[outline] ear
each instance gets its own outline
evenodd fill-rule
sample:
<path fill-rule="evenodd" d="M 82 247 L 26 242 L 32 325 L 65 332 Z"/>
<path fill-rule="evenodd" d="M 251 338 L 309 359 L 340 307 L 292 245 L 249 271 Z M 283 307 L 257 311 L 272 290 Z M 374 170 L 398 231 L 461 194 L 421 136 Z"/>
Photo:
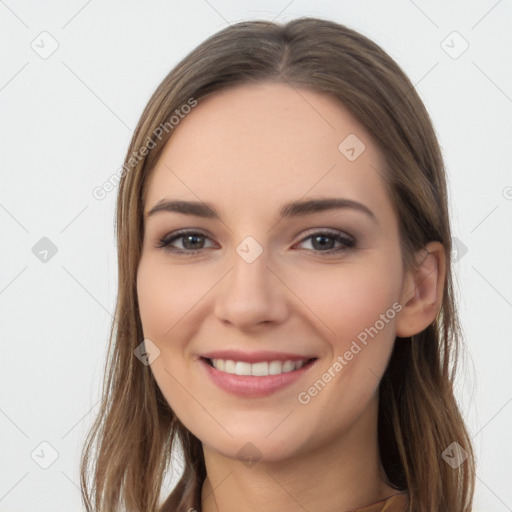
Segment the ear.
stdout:
<path fill-rule="evenodd" d="M 398 315 L 396 323 L 396 336 L 405 338 L 421 332 L 435 320 L 440 309 L 442 301 L 446 271 L 446 255 L 443 245 L 439 242 L 429 242 L 417 255 L 419 266 L 416 270 L 407 274 L 402 291 L 400 302 L 403 308 Z"/>

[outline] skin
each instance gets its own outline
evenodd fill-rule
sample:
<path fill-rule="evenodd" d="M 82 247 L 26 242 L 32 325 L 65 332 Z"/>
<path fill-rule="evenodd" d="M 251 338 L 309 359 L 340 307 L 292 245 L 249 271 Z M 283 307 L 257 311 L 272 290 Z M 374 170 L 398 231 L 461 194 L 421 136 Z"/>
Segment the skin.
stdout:
<path fill-rule="evenodd" d="M 364 506 L 398 492 L 386 483 L 377 446 L 378 385 L 387 365 L 396 336 L 405 337 L 421 331 L 434 320 L 439 309 L 445 275 L 443 246 L 433 241 L 417 254 L 421 264 L 416 272 L 405 272 L 399 244 L 398 220 L 382 181 L 383 157 L 367 132 L 338 101 L 308 89 L 295 89 L 285 84 L 264 83 L 238 86 L 204 98 L 176 128 L 151 175 L 145 203 L 145 214 L 163 198 L 209 202 L 219 211 L 222 221 L 163 211 L 146 218 L 142 255 L 137 277 L 138 297 L 144 336 L 158 346 L 160 354 L 150 366 L 163 395 L 184 425 L 202 442 L 208 476 L 203 486 L 202 499 L 204 512 L 298 511 L 338 512 Z M 198 360 L 200 354 L 223 347 L 248 351 L 269 350 L 316 355 L 318 360 L 302 379 L 266 398 L 241 398 L 219 389 L 206 378 Z M 298 394 L 307 390 L 345 353 L 363 330 L 373 325 L 396 302 L 403 308 L 350 360 L 308 404 L 299 403 Z M 374 213 L 376 220 L 355 209 L 332 210 L 278 220 L 279 206 L 293 199 L 341 197 L 362 203 Z M 156 246 L 161 238 L 186 227 L 206 236 L 188 247 L 182 237 L 171 243 L 177 249 L 199 248 L 199 255 L 174 254 Z M 310 236 L 325 229 L 337 230 L 356 239 L 356 246 L 325 257 L 324 252 L 344 246 L 329 237 L 325 250 Z M 254 238 L 264 251 L 250 265 L 235 250 L 248 235 Z M 350 133 L 365 143 L 365 150 L 351 162 L 337 148 Z M 257 448 L 260 459 L 250 467 L 236 453 L 249 442 Z"/>

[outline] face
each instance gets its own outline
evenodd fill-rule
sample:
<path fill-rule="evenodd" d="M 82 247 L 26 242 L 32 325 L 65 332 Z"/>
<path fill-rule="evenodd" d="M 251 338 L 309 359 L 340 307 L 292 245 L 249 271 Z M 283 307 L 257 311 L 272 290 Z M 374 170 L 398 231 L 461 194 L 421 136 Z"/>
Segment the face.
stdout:
<path fill-rule="evenodd" d="M 342 437 L 359 426 L 363 431 L 376 422 L 378 384 L 393 349 L 404 281 L 397 220 L 382 178 L 384 159 L 366 131 L 338 102 L 323 94 L 282 84 L 240 85 L 203 99 L 177 126 L 151 175 L 144 205 L 144 244 L 137 279 L 138 298 L 144 336 L 161 351 L 150 367 L 164 396 L 183 424 L 211 450 L 226 457 L 240 458 L 240 449 L 250 442 L 261 458 L 274 461 L 297 455 Z M 203 208 L 194 208 L 167 204 L 174 201 L 193 202 Z M 286 204 L 316 200 L 308 207 Z"/>

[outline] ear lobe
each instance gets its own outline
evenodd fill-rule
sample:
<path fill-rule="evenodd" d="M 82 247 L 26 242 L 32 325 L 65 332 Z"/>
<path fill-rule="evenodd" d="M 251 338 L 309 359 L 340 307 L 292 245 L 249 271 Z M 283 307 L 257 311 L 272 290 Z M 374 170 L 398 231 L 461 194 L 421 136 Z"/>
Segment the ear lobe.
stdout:
<path fill-rule="evenodd" d="M 403 338 L 412 336 L 422 331 L 435 320 L 440 309 L 443 295 L 446 272 L 446 255 L 443 245 L 439 242 L 431 242 L 425 246 L 426 251 L 422 250 L 418 253 L 419 267 L 407 276 L 404 285 L 400 302 L 404 306 L 397 317 L 396 326 L 396 335 Z"/>

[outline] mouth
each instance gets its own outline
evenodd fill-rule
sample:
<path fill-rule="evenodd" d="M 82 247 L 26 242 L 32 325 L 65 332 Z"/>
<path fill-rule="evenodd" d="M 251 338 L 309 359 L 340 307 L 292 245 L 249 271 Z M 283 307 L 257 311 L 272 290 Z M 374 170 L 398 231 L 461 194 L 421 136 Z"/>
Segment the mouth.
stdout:
<path fill-rule="evenodd" d="M 199 357 L 198 361 L 207 378 L 221 390 L 230 394 L 246 398 L 258 398 L 267 397 L 293 384 L 306 375 L 316 365 L 318 358 L 276 360 L 260 361 L 252 363 L 230 359 Z"/>
<path fill-rule="evenodd" d="M 201 357 L 209 366 L 223 373 L 242 376 L 265 377 L 271 375 L 279 375 L 286 373 L 294 372 L 313 363 L 318 358 L 313 358 L 298 360 L 273 360 L 251 363 L 244 361 L 237 361 L 229 359 L 211 358 Z"/>

